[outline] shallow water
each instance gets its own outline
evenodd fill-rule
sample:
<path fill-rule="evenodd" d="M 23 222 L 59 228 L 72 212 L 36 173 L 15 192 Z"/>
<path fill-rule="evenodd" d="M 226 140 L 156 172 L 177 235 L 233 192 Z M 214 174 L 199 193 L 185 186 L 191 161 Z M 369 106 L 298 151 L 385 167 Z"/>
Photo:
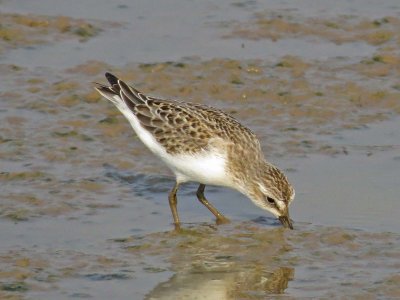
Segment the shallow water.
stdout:
<path fill-rule="evenodd" d="M 0 1 L 0 70 L 2 77 L 0 86 L 0 299 L 197 299 L 400 298 L 400 233 L 398 183 L 400 172 L 399 24 L 400 10 L 398 1 L 336 1 L 334 5 L 323 2 L 298 1 L 294 4 L 286 1 L 228 1 L 195 3 L 177 0 L 154 2 L 115 3 L 108 1 L 7 1 Z M 210 201 L 231 220 L 231 224 L 216 226 L 211 214 L 195 199 L 196 184 L 186 184 L 179 192 L 179 214 L 184 223 L 182 233 L 173 232 L 167 194 L 173 183 L 171 173 L 142 146 L 118 111 L 92 91 L 91 81 L 104 81 L 103 72 L 111 70 L 148 93 L 214 105 L 228 111 L 256 132 L 268 158 L 284 170 L 296 188 L 296 199 L 290 207 L 296 230 L 284 231 L 276 219 L 259 210 L 244 196 L 234 191 L 218 187 L 207 187 L 206 194 Z M 335 35 L 342 25 L 354 39 Z M 272 24 L 274 31 L 264 31 L 263 23 Z M 293 32 L 291 22 L 297 22 L 300 31 Z"/>
<path fill-rule="evenodd" d="M 71 66 L 71 60 L 77 64 L 93 59 L 97 59 L 115 66 L 122 66 L 131 61 L 143 62 L 175 61 L 185 57 L 198 56 L 203 59 L 220 58 L 247 59 L 275 59 L 287 55 L 299 56 L 309 59 L 326 59 L 330 57 L 344 57 L 351 58 L 368 56 L 374 54 L 374 47 L 359 42 L 338 44 L 327 41 L 316 41 L 312 39 L 300 39 L 286 38 L 276 41 L 263 40 L 255 42 L 236 39 L 221 39 L 229 30 L 232 21 L 247 21 L 256 12 L 270 10 L 279 13 L 291 12 L 311 18 L 318 16 L 355 15 L 377 18 L 393 15 L 398 16 L 398 1 L 371 1 L 369 6 L 362 1 L 352 2 L 350 10 L 346 0 L 340 5 L 310 5 L 309 1 L 299 1 L 295 7 L 283 1 L 265 1 L 261 2 L 251 1 L 236 2 L 230 1 L 205 1 L 197 3 L 174 0 L 159 2 L 135 2 L 128 4 L 120 4 L 107 1 L 95 1 L 91 0 L 70 2 L 41 0 L 34 4 L 24 1 L 4 1 L 2 7 L 5 12 L 28 12 L 53 16 L 64 15 L 76 18 L 85 18 L 121 22 L 125 30 L 113 30 L 108 34 L 102 34 L 83 44 L 76 41 L 64 41 L 48 46 L 43 46 L 36 50 L 20 48 L 9 53 L 2 59 L 7 63 L 18 62 L 26 66 L 32 67 L 49 65 L 53 68 L 65 68 Z"/>

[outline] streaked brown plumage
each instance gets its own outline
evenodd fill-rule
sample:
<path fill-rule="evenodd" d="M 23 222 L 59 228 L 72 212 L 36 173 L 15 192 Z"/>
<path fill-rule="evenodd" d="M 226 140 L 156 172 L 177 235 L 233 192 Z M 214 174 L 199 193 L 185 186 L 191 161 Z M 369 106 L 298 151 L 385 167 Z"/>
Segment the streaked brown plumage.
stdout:
<path fill-rule="evenodd" d="M 197 194 L 200 201 L 217 217 L 217 221 L 224 222 L 228 220 L 204 198 L 204 190 L 205 184 L 214 184 L 226 186 L 236 189 L 246 195 L 257 205 L 271 212 L 280 219 L 284 226 L 293 228 L 288 213 L 288 207 L 294 196 L 294 190 L 289 183 L 285 175 L 277 168 L 265 160 L 258 140 L 253 132 L 239 123 L 236 119 L 220 110 L 205 105 L 161 99 L 147 96 L 120 80 L 110 73 L 105 74 L 111 86 L 97 84 L 96 89 L 105 97 L 115 104 L 129 121 L 139 137 L 149 149 L 163 160 L 177 176 L 177 182 L 169 197 L 171 208 L 174 218 L 175 225 L 179 227 L 179 220 L 176 207 L 176 193 L 180 183 L 187 181 L 199 181 L 200 185 Z"/>

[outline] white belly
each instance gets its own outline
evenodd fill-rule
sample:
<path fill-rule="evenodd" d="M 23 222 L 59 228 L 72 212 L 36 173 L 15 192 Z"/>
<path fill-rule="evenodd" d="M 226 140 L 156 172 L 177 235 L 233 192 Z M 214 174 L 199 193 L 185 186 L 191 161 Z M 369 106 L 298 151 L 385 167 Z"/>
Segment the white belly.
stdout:
<path fill-rule="evenodd" d="M 190 155 L 180 154 L 176 156 L 169 155 L 162 158 L 175 174 L 177 176 L 177 180 L 181 182 L 189 181 L 193 181 L 205 184 L 228 186 L 230 186 L 230 182 L 225 171 L 225 157 L 218 155 L 214 155 L 204 151 L 195 155 Z"/>
<path fill-rule="evenodd" d="M 170 155 L 165 150 L 148 131 L 143 128 L 140 123 L 132 112 L 124 103 L 120 103 L 117 107 L 124 115 L 128 120 L 141 141 L 156 155 L 161 158 L 174 173 L 176 176 L 179 182 L 193 181 L 205 184 L 228 186 L 232 185 L 225 171 L 226 162 L 224 154 L 212 154 L 206 151 L 193 155 L 180 154 L 178 155 Z"/>

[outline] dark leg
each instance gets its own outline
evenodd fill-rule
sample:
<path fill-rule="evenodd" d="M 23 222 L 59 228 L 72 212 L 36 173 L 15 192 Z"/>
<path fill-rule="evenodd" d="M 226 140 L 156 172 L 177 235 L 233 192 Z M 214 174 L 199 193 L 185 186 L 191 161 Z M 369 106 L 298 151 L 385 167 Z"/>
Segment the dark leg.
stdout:
<path fill-rule="evenodd" d="M 174 186 L 169 195 L 169 202 L 170 206 L 174 221 L 175 229 L 180 229 L 180 223 L 178 214 L 177 209 L 177 199 L 176 194 L 178 190 L 179 186 L 179 184 L 177 181 Z"/>
<path fill-rule="evenodd" d="M 228 219 L 221 214 L 213 205 L 208 202 L 204 195 L 205 186 L 204 184 L 200 184 L 198 189 L 197 192 L 197 196 L 199 201 L 204 205 L 213 213 L 217 220 L 216 219 L 217 224 L 220 224 L 229 223 L 229 219 Z"/>

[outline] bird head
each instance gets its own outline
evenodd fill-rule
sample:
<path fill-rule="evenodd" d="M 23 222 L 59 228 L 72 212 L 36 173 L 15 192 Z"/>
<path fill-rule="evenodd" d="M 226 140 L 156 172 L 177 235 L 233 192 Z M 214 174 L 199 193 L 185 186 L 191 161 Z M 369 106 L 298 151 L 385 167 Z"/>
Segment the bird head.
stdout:
<path fill-rule="evenodd" d="M 259 174 L 252 181 L 252 188 L 248 189 L 248 197 L 258 206 L 263 209 L 268 211 L 278 218 L 284 227 L 287 228 L 293 229 L 293 225 L 289 215 L 289 206 L 295 195 L 294 189 L 288 181 L 287 177 L 277 168 L 267 163 L 266 162 Z"/>

